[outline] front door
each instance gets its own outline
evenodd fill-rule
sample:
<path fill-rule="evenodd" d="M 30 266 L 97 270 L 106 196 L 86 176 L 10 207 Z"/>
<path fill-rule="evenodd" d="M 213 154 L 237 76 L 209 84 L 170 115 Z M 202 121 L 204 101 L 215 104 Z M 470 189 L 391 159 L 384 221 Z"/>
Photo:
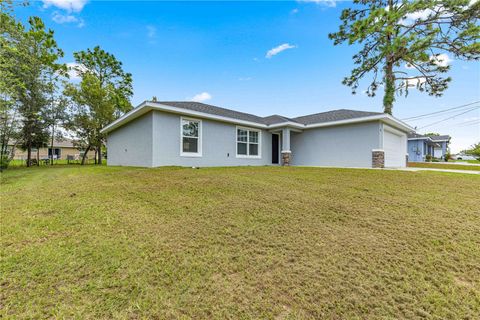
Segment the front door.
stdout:
<path fill-rule="evenodd" d="M 272 164 L 278 164 L 279 162 L 279 135 L 277 134 L 272 134 Z"/>

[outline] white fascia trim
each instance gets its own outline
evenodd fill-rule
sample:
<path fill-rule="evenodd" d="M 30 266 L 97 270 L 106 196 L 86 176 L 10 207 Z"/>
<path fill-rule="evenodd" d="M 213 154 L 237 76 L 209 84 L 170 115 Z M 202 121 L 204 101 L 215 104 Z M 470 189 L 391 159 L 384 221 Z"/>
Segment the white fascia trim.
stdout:
<path fill-rule="evenodd" d="M 399 129 L 409 132 L 414 132 L 414 129 L 405 123 L 389 115 L 385 114 L 337 121 L 305 125 L 293 122 L 286 122 L 269 125 L 261 124 L 254 122 L 242 120 L 195 111 L 163 105 L 159 103 L 144 102 L 137 107 L 102 129 L 100 133 L 106 133 L 116 128 L 124 123 L 128 122 L 128 120 L 136 115 L 138 116 L 151 110 L 156 110 L 165 111 L 182 115 L 198 117 L 243 125 L 255 128 L 267 129 L 271 129 L 283 127 L 291 127 L 301 129 L 307 129 L 357 123 L 376 120 L 383 121 Z"/>
<path fill-rule="evenodd" d="M 147 112 L 151 110 L 157 110 L 170 112 L 187 116 L 200 117 L 205 119 L 209 119 L 249 126 L 256 128 L 270 128 L 266 125 L 248 121 L 235 119 L 227 117 L 219 116 L 201 112 L 168 106 L 157 103 L 144 102 L 137 107 L 105 127 L 101 131 L 101 133 L 106 133 L 112 130 L 129 121 L 131 117 L 135 118 L 135 115 L 140 115 Z"/>
<path fill-rule="evenodd" d="M 285 122 L 281 123 L 277 123 L 269 125 L 268 128 L 272 129 L 286 127 L 291 127 L 299 129 L 304 129 L 309 126 L 307 125 L 301 124 L 294 122 Z"/>
<path fill-rule="evenodd" d="M 384 152 L 384 149 L 372 149 L 372 152 Z"/>
<path fill-rule="evenodd" d="M 207 119 L 217 120 L 221 121 L 234 123 L 238 124 L 245 125 L 256 128 L 267 128 L 266 125 L 253 122 L 249 121 L 241 120 L 228 117 L 214 115 L 202 112 L 173 107 L 156 103 L 151 103 L 147 102 L 147 105 L 151 106 L 154 110 L 167 111 L 172 113 L 176 113 L 189 116 L 195 116 Z"/>
<path fill-rule="evenodd" d="M 138 116 L 149 111 L 146 107 L 148 103 L 144 102 L 140 104 L 140 105 L 133 109 L 128 112 L 119 118 L 100 130 L 101 133 L 106 133 L 117 127 L 125 122 L 129 122 L 125 120 L 127 120 L 132 117 L 136 115 Z M 143 113 L 141 112 L 144 111 Z"/>
<path fill-rule="evenodd" d="M 324 127 L 340 125 L 357 123 L 377 120 L 382 121 L 392 126 L 403 130 L 407 132 L 414 132 L 414 128 L 411 127 L 405 123 L 389 115 L 385 114 L 379 114 L 381 115 L 370 116 L 358 118 L 344 120 L 328 122 L 308 125 L 305 127 L 306 129 Z"/>
<path fill-rule="evenodd" d="M 412 141 L 415 140 L 431 140 L 430 138 L 426 137 L 417 137 L 415 138 L 408 138 L 409 142 L 411 139 Z"/>

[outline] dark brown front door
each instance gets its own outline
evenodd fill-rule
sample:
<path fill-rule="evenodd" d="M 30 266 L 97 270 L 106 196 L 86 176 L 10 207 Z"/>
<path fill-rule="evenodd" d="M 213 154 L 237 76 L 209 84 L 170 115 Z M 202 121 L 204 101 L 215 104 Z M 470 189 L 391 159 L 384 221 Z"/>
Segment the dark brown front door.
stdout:
<path fill-rule="evenodd" d="M 272 164 L 278 164 L 279 162 L 279 135 L 277 134 L 272 134 Z"/>

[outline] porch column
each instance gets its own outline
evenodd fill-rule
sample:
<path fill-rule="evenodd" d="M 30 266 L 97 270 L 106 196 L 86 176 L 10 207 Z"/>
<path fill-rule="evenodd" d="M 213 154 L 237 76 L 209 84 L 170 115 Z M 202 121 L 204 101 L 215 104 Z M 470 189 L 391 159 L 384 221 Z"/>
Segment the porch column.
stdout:
<path fill-rule="evenodd" d="M 290 137 L 290 130 L 289 128 L 286 128 L 282 129 L 282 149 L 281 153 L 282 157 L 282 165 L 285 166 L 289 166 L 291 161 Z"/>

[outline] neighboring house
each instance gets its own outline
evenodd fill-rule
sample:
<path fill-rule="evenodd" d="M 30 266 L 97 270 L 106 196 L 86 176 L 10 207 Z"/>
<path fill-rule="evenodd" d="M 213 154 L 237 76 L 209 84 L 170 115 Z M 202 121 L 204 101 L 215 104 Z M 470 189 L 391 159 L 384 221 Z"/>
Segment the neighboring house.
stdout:
<path fill-rule="evenodd" d="M 412 127 L 389 115 L 381 113 L 346 110 L 337 110 L 293 118 L 289 118 L 277 115 L 263 117 L 195 102 L 154 102 L 146 101 L 101 130 L 107 134 L 108 165 L 155 167 L 172 165 L 201 167 L 206 166 L 288 165 L 311 166 L 373 167 L 406 167 L 407 133 L 413 131 Z"/>
<path fill-rule="evenodd" d="M 49 158 L 53 155 L 53 159 L 66 159 L 69 155 L 78 160 L 83 153 L 78 148 L 73 145 L 73 140 L 67 139 L 62 140 L 54 140 L 53 149 L 51 147 L 51 143 L 49 142 L 47 147 L 41 148 L 37 150 L 36 148 L 32 148 L 32 158 L 37 158 L 37 154 L 39 159 L 45 159 Z M 15 153 L 13 159 L 20 160 L 27 160 L 27 150 L 23 150 L 17 146 L 15 149 Z M 90 151 L 87 156 L 89 158 L 94 158 L 94 152 Z"/>
<path fill-rule="evenodd" d="M 411 162 L 422 162 L 426 161 L 428 155 L 434 158 L 443 159 L 448 152 L 448 147 L 451 137 L 447 135 L 435 136 L 437 135 L 421 135 L 416 133 L 412 133 L 408 135 L 408 160 Z"/>

